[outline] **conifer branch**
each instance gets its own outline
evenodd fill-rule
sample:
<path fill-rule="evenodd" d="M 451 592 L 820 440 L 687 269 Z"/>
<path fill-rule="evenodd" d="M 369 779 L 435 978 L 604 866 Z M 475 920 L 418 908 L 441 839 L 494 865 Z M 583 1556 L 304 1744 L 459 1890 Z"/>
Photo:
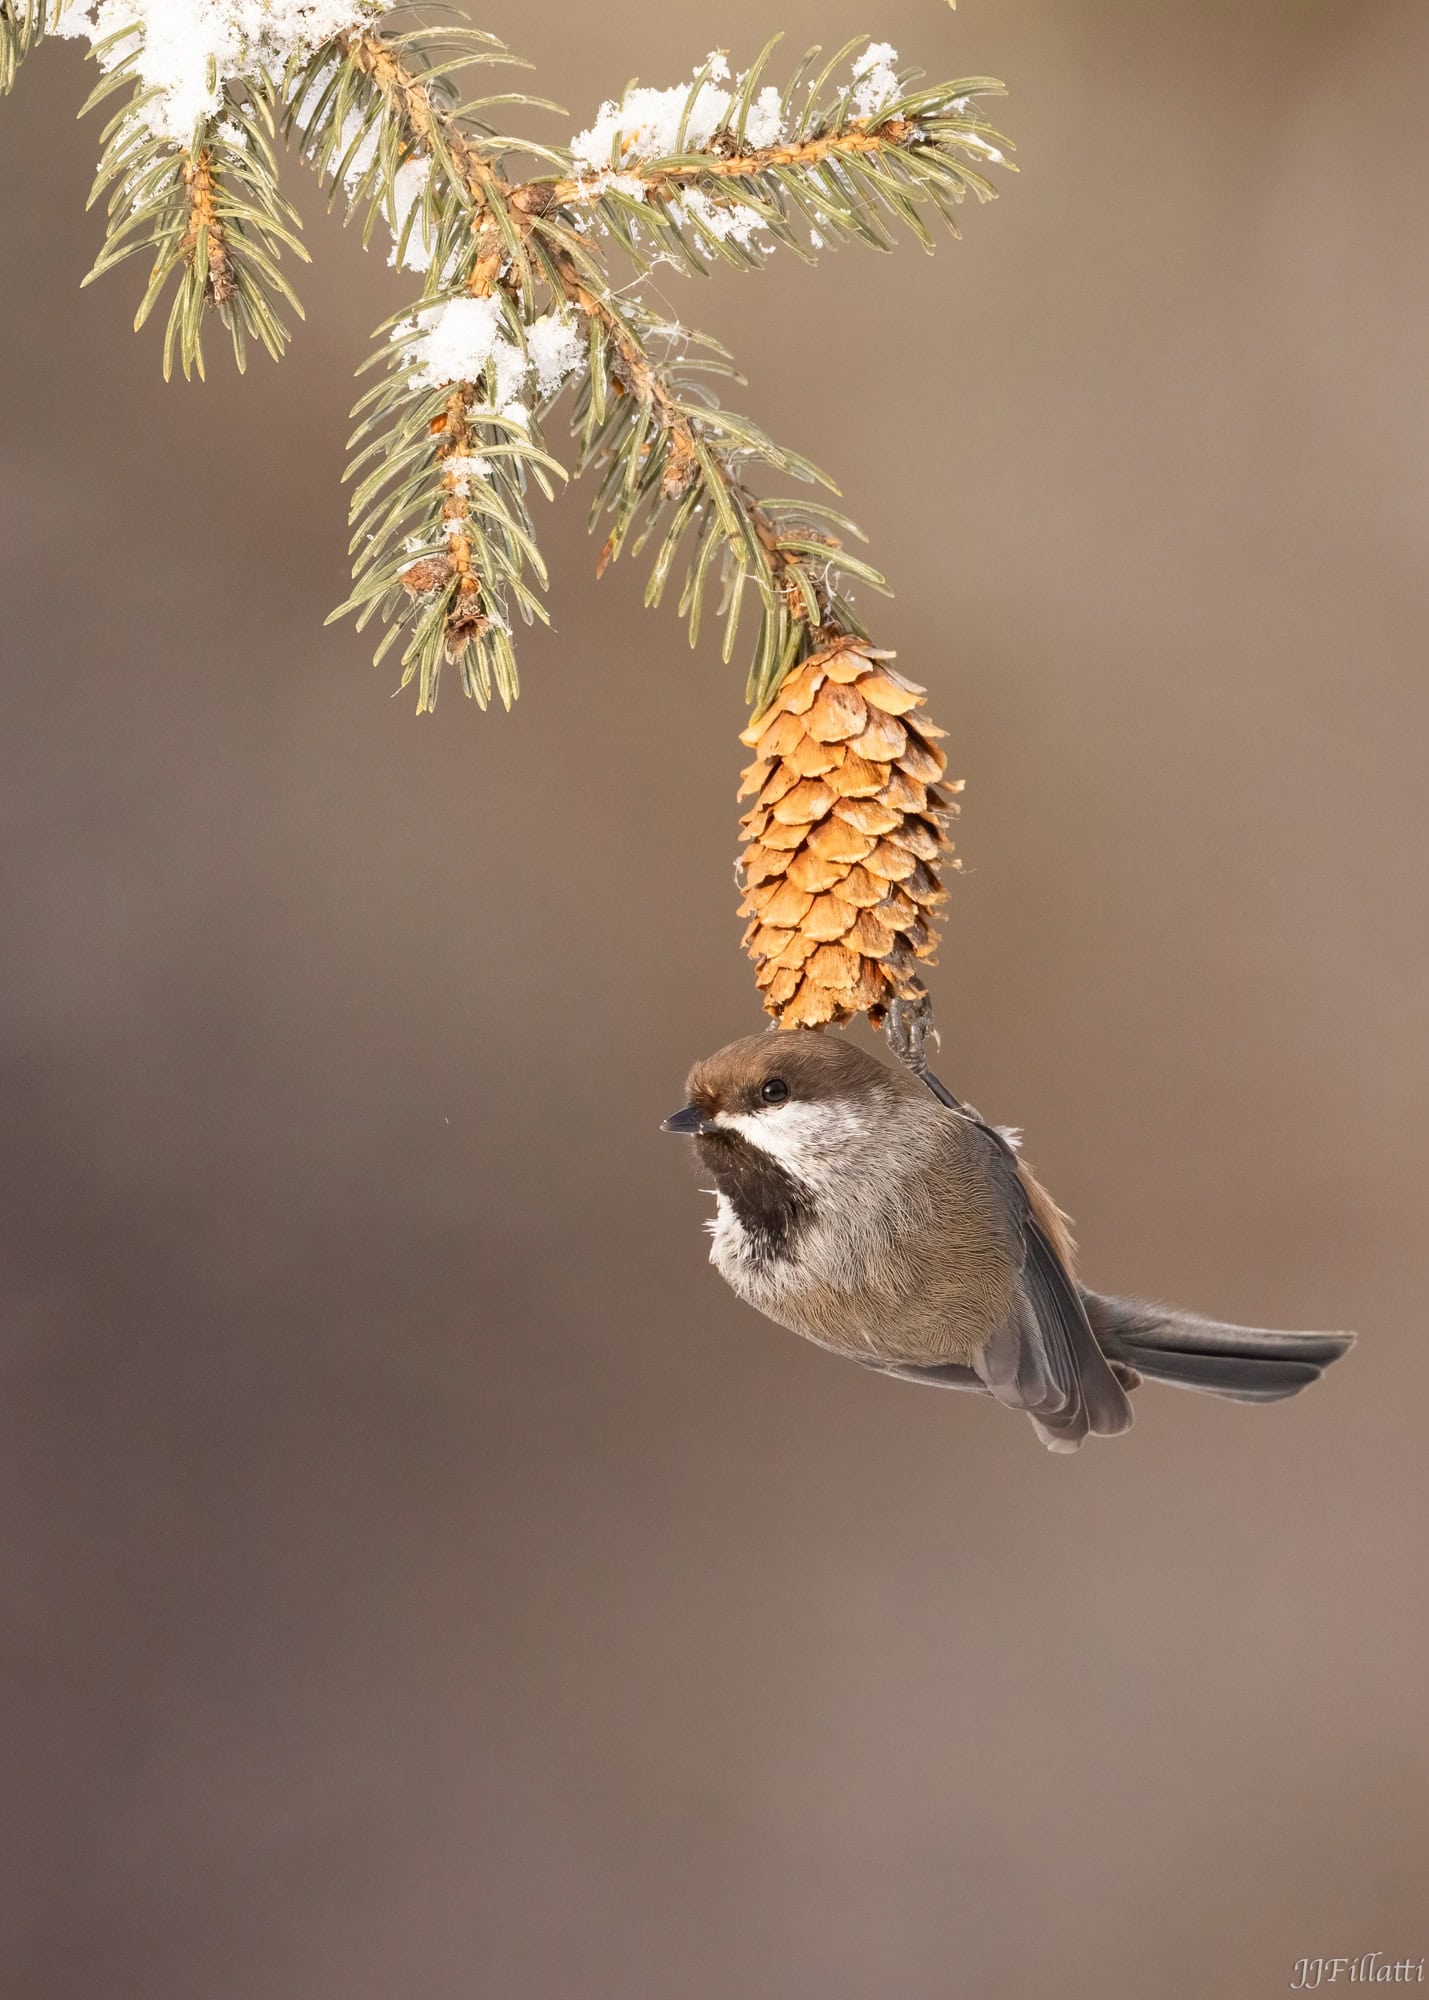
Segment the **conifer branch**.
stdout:
<path fill-rule="evenodd" d="M 392 158 L 427 163 L 426 192 L 440 213 L 444 181 L 468 212 L 465 243 L 453 245 L 444 261 L 448 286 L 484 298 L 500 286 L 528 325 L 554 292 L 576 313 L 589 359 L 577 396 L 578 471 L 599 471 L 594 517 L 612 516 L 601 568 L 621 552 L 643 508 L 648 516 L 634 544 L 641 549 L 663 527 L 646 601 L 660 600 L 681 542 L 690 543 L 680 601 L 694 640 L 712 567 L 719 572 L 729 658 L 747 584 L 760 605 L 748 686 L 751 701 L 763 703 L 792 664 L 835 632 L 866 636 L 840 585 L 849 576 L 883 589 L 879 573 L 845 551 L 853 525 L 809 501 L 767 502 L 753 495 L 740 470 L 755 461 L 806 482 L 831 483 L 804 459 L 775 445 L 756 425 L 727 411 L 652 350 L 661 325 L 641 308 L 622 307 L 558 195 L 565 181 L 510 183 L 431 84 L 465 61 L 495 60 L 500 46 L 468 32 L 456 58 L 443 64 L 427 53 L 421 32 L 390 40 L 371 28 L 341 39 L 339 64 L 369 84 L 395 140 Z M 408 537 L 409 567 L 394 566 L 390 536 L 358 553 L 365 581 L 354 603 L 383 594 L 385 617 L 407 615 L 417 626 L 403 665 L 420 677 L 422 706 L 434 699 L 442 658 L 464 660 L 463 683 L 476 690 L 494 681 L 504 698 L 513 674 L 498 582 L 489 572 L 458 587 L 453 573 Z M 350 166 L 367 134 L 373 184 L 361 186 L 371 215 L 382 184 L 371 134 L 372 107 L 323 79 L 329 58 L 320 57 L 303 81 L 304 103 L 320 85 L 322 117 L 303 126 L 304 145 L 321 147 L 320 131 L 354 134 L 345 156 Z M 439 620 L 402 605 L 394 584 L 440 586 Z M 474 624 L 464 613 L 476 592 L 491 600 L 497 623 Z M 393 185 L 388 221 L 410 241 L 413 218 L 401 216 Z M 530 520 L 517 518 L 518 541 L 529 547 Z M 724 357 L 700 365 L 733 374 Z M 526 599 L 523 613 L 543 616 L 538 602 Z M 808 140 L 824 157 L 832 139 Z M 880 149 L 893 141 L 880 134 L 869 141 Z"/>
<path fill-rule="evenodd" d="M 289 83 L 287 125 L 330 186 L 346 186 L 350 211 L 364 210 L 367 232 L 382 214 L 395 236 L 394 258 L 427 270 L 430 306 L 388 323 L 370 365 L 383 368 L 383 381 L 358 405 L 360 451 L 347 476 L 367 471 L 352 497 L 355 592 L 334 616 L 356 610 L 363 625 L 376 613 L 387 627 L 377 659 L 403 634 L 402 685 L 417 682 L 419 711 L 435 705 L 443 666 L 456 666 L 464 690 L 484 707 L 495 692 L 508 707 L 518 690 L 511 616 L 548 620 L 541 594 L 547 580 L 528 506 L 530 484 L 549 496 L 566 471 L 544 447 L 538 419 L 568 370 L 527 396 L 533 331 L 563 332 L 540 302 L 510 188 L 454 110 L 451 79 L 473 65 L 512 60 L 495 38 L 467 29 L 421 30 L 389 37 L 366 27 L 340 36 Z"/>
<path fill-rule="evenodd" d="M 280 299 L 301 317 L 303 309 L 278 265 L 284 248 L 306 262 L 296 213 L 279 191 L 272 90 L 264 77 L 224 90 L 218 113 L 197 123 L 187 144 L 177 144 L 144 116 L 154 98 L 135 71 L 141 48 L 129 31 L 130 46 L 88 99 L 88 111 L 130 82 L 132 94 L 104 128 L 102 154 L 89 205 L 108 193 L 106 241 L 84 285 L 137 253 L 154 252 L 149 280 L 135 315 L 136 330 L 144 325 L 174 274 L 178 274 L 163 341 L 163 369 L 168 378 L 176 348 L 185 377 L 204 375 L 203 334 L 207 308 L 214 308 L 231 339 L 239 371 L 245 367 L 247 340 L 258 340 L 276 360 L 284 350 L 290 332 L 273 303 Z"/>
<path fill-rule="evenodd" d="M 189 222 L 178 249 L 181 257 L 203 248 L 204 255 L 199 267 L 202 302 L 221 306 L 229 302 L 237 289 L 226 224 L 220 211 L 221 183 L 215 171 L 213 149 L 205 145 L 197 155 L 185 155 L 181 173 L 188 194 Z"/>
<path fill-rule="evenodd" d="M 569 256 L 558 250 L 552 258 L 567 297 L 608 357 L 610 397 L 593 367 L 582 386 L 575 416 L 581 454 L 577 469 L 599 474 L 591 522 L 608 513 L 613 523 L 602 553 L 601 570 L 621 552 L 644 507 L 649 517 L 632 545 L 638 553 L 667 522 L 645 595 L 648 605 L 661 601 L 676 553 L 688 534 L 690 542 L 680 606 L 695 644 L 709 567 L 719 552 L 726 620 L 724 659 L 731 657 L 745 584 L 752 581 L 761 601 L 760 626 L 748 679 L 747 697 L 760 707 L 806 643 L 822 631 L 862 631 L 831 579 L 842 539 L 827 534 L 821 520 L 832 519 L 845 534 L 858 534 L 849 522 L 809 502 L 767 502 L 757 498 L 740 475 L 740 466 L 755 460 L 809 483 L 833 484 L 808 462 L 774 444 L 757 426 L 722 409 L 699 383 L 693 392 L 681 379 L 680 363 L 652 359 L 652 343 L 666 329 L 635 308 L 621 309 L 608 293 L 592 293 Z M 707 343 L 717 357 L 700 365 L 733 375 L 722 351 Z M 861 563 L 857 572 L 877 588 L 885 588 L 877 573 Z"/>
<path fill-rule="evenodd" d="M 279 265 L 284 249 L 303 257 L 296 215 L 279 191 L 274 139 L 281 129 L 370 240 L 385 225 L 395 267 L 421 274 L 417 303 L 379 327 L 351 446 L 353 592 L 337 613 L 384 626 L 376 659 L 400 642 L 401 679 L 430 710 L 446 669 L 480 705 L 518 691 L 512 622 L 548 617 L 531 498 L 569 476 L 542 434 L 553 403 L 573 385 L 574 472 L 593 482 L 592 523 L 605 526 L 600 571 L 624 551 L 652 551 L 646 602 L 659 603 L 674 577 L 692 645 L 711 603 L 732 659 L 745 609 L 755 610 L 746 682 L 759 754 L 746 869 L 748 940 L 771 1012 L 805 1026 L 919 999 L 952 794 L 918 688 L 884 669 L 851 599 L 856 587 L 887 588 L 852 546 L 860 532 L 816 492 L 829 478 L 718 397 L 717 384 L 742 379 L 718 343 L 657 315 L 610 267 L 618 256 L 639 280 L 658 265 L 705 273 L 716 258 L 751 269 L 780 244 L 804 258 L 845 240 L 887 250 L 901 227 L 931 250 L 931 223 L 996 193 L 985 169 L 1004 164 L 1008 145 L 976 108 L 1003 86 L 985 77 L 928 87 L 882 44 L 807 55 L 782 90 L 764 82 L 777 37 L 739 79 L 714 54 L 686 87 L 628 89 L 565 147 L 498 132 L 497 107 L 554 108 L 522 92 L 483 92 L 485 68 L 516 61 L 493 34 L 366 0 L 197 0 L 149 44 L 150 0 L 0 0 L 0 88 L 41 33 L 86 34 L 103 76 L 89 104 L 128 92 L 105 128 L 93 201 L 107 194 L 107 236 L 90 277 L 144 250 L 154 259 L 136 325 L 173 283 L 163 362 L 203 375 L 203 330 L 211 313 L 228 329 L 240 368 L 251 338 L 278 357 L 288 336 L 277 306 L 301 310 Z M 510 162 L 524 154 L 540 171 L 521 179 Z"/>
<path fill-rule="evenodd" d="M 586 169 L 546 184 L 546 197 L 554 208 L 596 208 L 604 225 L 638 262 L 667 261 L 703 273 L 710 255 L 749 269 L 761 262 L 760 230 L 807 260 L 836 240 L 859 240 L 884 251 L 893 247 L 887 223 L 903 223 L 928 252 L 935 247 L 923 210 L 931 207 L 956 237 L 956 208 L 969 194 L 985 203 L 998 192 L 980 167 L 1007 166 L 1011 142 L 976 113 L 975 99 L 1004 92 L 996 78 L 968 78 L 931 89 L 909 90 L 863 115 L 854 115 L 858 82 L 819 105 L 820 92 L 831 70 L 859 44 L 846 44 L 810 87 L 802 110 L 791 124 L 795 85 L 786 90 L 776 109 L 761 104 L 763 130 L 773 123 L 781 135 L 761 145 L 748 144 L 755 84 L 776 45 L 774 37 L 749 73 L 728 123 L 697 150 L 682 133 L 680 150 L 663 157 L 651 152 L 646 129 L 614 132 L 608 164 L 594 159 L 608 118 L 579 138 Z"/>

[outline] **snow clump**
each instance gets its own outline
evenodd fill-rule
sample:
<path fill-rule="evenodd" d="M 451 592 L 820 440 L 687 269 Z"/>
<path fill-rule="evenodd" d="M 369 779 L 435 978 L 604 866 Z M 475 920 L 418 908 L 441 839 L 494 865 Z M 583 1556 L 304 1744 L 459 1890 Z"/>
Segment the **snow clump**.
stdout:
<path fill-rule="evenodd" d="M 530 420 L 524 393 L 532 376 L 538 400 L 554 396 L 566 379 L 583 365 L 586 351 L 573 314 L 565 306 L 547 313 L 525 328 L 525 352 L 510 333 L 499 297 L 458 295 L 423 308 L 401 321 L 393 331 L 415 384 L 437 388 L 484 382 L 489 364 L 495 379 L 491 400 L 472 406 L 472 415 L 493 414 L 523 426 Z"/>
<path fill-rule="evenodd" d="M 102 70 L 112 70 L 132 56 L 135 76 L 154 94 L 140 112 L 153 135 L 187 147 L 197 126 L 220 111 L 225 83 L 264 68 L 278 75 L 294 57 L 308 55 L 334 36 L 375 17 L 381 0 L 66 0 L 50 33 L 86 39 L 96 46 L 118 36 L 97 57 Z"/>
<path fill-rule="evenodd" d="M 704 150 L 726 122 L 734 100 L 732 91 L 719 86 L 730 79 L 729 63 L 717 53 L 706 63 L 707 74 L 691 101 L 693 82 L 662 89 L 645 86 L 630 87 L 619 102 L 607 100 L 592 125 L 572 139 L 571 150 L 578 167 L 597 173 L 635 161 Z M 761 90 L 749 105 L 743 142 L 753 150 L 773 145 L 781 134 L 781 100 L 779 91 L 770 85 Z M 683 146 L 678 139 L 682 120 L 685 124 Z"/>
<path fill-rule="evenodd" d="M 896 50 L 888 43 L 871 43 L 853 65 L 855 87 L 853 100 L 855 108 L 862 118 L 871 118 L 900 95 L 897 71 L 898 55 Z"/>

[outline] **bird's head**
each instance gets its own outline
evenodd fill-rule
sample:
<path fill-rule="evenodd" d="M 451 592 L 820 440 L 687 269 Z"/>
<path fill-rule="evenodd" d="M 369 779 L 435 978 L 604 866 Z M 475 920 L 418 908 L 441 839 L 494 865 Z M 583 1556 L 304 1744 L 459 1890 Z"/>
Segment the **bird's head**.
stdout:
<path fill-rule="evenodd" d="M 688 1103 L 663 1122 L 662 1130 L 694 1137 L 702 1158 L 712 1167 L 749 1147 L 770 1158 L 803 1183 L 815 1184 L 836 1167 L 842 1150 L 880 1125 L 910 1082 L 843 1037 L 813 1029 L 758 1033 L 734 1042 L 694 1065 L 687 1078 Z"/>

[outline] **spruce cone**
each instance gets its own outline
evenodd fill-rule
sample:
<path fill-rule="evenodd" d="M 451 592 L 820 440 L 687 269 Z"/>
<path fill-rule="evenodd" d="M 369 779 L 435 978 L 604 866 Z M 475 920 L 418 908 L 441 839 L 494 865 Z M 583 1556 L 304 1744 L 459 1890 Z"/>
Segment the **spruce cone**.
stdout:
<path fill-rule="evenodd" d="M 755 963 L 766 1010 L 786 1029 L 840 1023 L 863 1011 L 878 1026 L 892 1000 L 922 992 L 920 968 L 937 946 L 929 914 L 946 895 L 932 866 L 949 850 L 942 826 L 958 809 L 948 796 L 963 786 L 940 783 L 947 759 L 934 741 L 945 733 L 921 718 L 924 691 L 884 664 L 893 656 L 842 636 L 798 665 L 741 740 L 757 751 L 739 794 L 756 800 L 741 822 L 748 839 L 736 871 L 749 924 L 742 941 Z"/>

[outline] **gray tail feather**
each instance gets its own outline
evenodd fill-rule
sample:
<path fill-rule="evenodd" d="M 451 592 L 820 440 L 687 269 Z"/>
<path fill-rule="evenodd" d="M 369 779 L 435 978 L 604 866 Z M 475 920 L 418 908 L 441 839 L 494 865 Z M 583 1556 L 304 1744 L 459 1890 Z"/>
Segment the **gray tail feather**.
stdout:
<path fill-rule="evenodd" d="M 1164 1308 L 1106 1297 L 1083 1289 L 1082 1296 L 1090 1324 L 1108 1360 L 1149 1379 L 1249 1403 L 1275 1402 L 1307 1387 L 1348 1350 L 1356 1337 L 1351 1333 L 1279 1332 L 1224 1324 Z"/>

